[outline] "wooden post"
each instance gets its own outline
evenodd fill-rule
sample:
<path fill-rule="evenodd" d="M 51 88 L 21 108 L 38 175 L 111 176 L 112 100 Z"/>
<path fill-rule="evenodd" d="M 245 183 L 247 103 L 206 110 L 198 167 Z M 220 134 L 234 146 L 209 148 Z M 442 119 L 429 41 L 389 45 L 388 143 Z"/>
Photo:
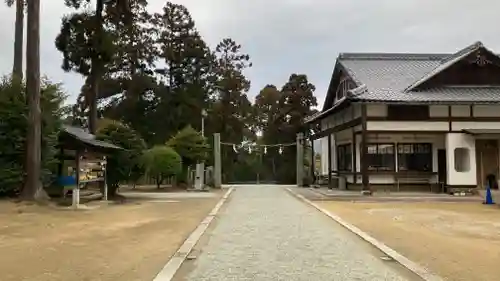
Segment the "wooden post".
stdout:
<path fill-rule="evenodd" d="M 213 147 L 214 153 L 214 187 L 217 188 L 221 188 L 222 184 L 221 173 L 221 146 L 220 133 L 215 133 L 214 136 L 214 149 Z"/>
<path fill-rule="evenodd" d="M 77 148 L 75 162 L 76 162 L 75 166 L 76 171 L 75 176 L 75 187 L 73 188 L 72 197 L 72 207 L 76 209 L 78 208 L 80 199 L 80 194 L 79 190 L 80 186 L 80 152 Z"/>
<path fill-rule="evenodd" d="M 315 163 L 316 165 L 315 156 L 314 141 L 311 137 L 310 139 L 311 145 L 311 161 L 310 170 L 311 178 L 312 182 L 310 183 L 315 183 Z"/>
<path fill-rule="evenodd" d="M 332 150 L 332 140 L 331 142 L 332 135 L 329 134 L 327 137 L 328 137 L 328 166 L 327 164 L 328 170 L 328 187 L 331 188 L 332 188 Z"/>
<path fill-rule="evenodd" d="M 103 172 L 104 190 L 103 199 L 104 201 L 108 201 L 108 193 L 107 176 L 107 159 L 105 155 L 103 158 L 103 162 L 104 161 L 102 168 L 103 168 Z"/>
<path fill-rule="evenodd" d="M 304 135 L 303 133 L 298 133 L 296 139 L 296 145 L 297 167 L 296 176 L 297 186 L 302 187 L 304 183 L 303 184 L 304 163 L 304 151 L 303 147 Z"/>
<path fill-rule="evenodd" d="M 367 115 L 366 104 L 362 104 L 362 126 L 361 139 L 360 160 L 360 164 L 362 179 L 362 195 L 371 195 L 372 193 L 369 182 L 368 167 L 366 161 L 368 152 L 367 145 L 367 127 L 366 120 Z"/>

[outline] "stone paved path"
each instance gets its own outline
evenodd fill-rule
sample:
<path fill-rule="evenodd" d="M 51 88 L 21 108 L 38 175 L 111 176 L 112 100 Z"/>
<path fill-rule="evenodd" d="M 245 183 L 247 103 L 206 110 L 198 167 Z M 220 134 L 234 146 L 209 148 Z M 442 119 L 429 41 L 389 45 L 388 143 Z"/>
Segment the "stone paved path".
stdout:
<path fill-rule="evenodd" d="M 273 186 L 247 186 L 236 188 L 227 204 L 220 214 L 213 231 L 207 233 L 210 237 L 207 243 L 202 246 L 201 252 L 195 261 L 185 279 L 195 281 L 201 280 L 212 281 L 246 280 L 267 281 L 283 280 L 289 281 L 368 280 L 372 281 L 383 280 L 410 280 L 400 275 L 401 270 L 381 260 L 370 247 L 363 243 L 358 238 L 324 215 L 290 195 L 283 187 Z"/>

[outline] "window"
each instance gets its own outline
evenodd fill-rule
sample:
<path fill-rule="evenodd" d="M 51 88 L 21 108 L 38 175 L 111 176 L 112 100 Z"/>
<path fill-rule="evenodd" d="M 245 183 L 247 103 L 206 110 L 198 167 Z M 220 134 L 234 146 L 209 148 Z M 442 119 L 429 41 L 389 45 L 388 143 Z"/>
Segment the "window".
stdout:
<path fill-rule="evenodd" d="M 456 171 L 459 172 L 468 172 L 470 169 L 470 153 L 468 148 L 460 147 L 454 149 L 454 166 Z"/>
<path fill-rule="evenodd" d="M 395 144 L 384 144 L 380 143 L 378 144 L 368 144 L 367 147 L 368 152 L 366 158 L 368 166 L 368 170 L 373 171 L 394 171 L 395 167 Z"/>
<path fill-rule="evenodd" d="M 352 171 L 352 148 L 351 144 L 343 144 L 345 145 L 341 145 L 337 146 L 337 167 L 338 171 Z"/>
<path fill-rule="evenodd" d="M 420 105 L 388 105 L 388 119 L 393 120 L 424 120 L 429 119 L 429 107 Z"/>
<path fill-rule="evenodd" d="M 432 171 L 432 145 L 428 143 L 416 143 L 412 144 L 398 144 L 398 171 Z"/>

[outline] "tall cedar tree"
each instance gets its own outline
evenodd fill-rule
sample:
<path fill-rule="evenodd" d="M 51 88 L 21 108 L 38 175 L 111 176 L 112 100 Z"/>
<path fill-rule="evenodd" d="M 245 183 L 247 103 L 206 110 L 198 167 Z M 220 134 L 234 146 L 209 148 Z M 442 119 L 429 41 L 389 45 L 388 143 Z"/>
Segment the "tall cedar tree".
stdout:
<path fill-rule="evenodd" d="M 14 47 L 14 54 L 13 69 L 12 73 L 13 77 L 19 80 L 19 81 L 23 79 L 23 45 L 24 37 L 23 39 L 24 25 L 24 18 L 25 0 L 4 0 L 8 7 L 12 7 L 15 2 L 16 6 L 15 28 Z"/>
<path fill-rule="evenodd" d="M 113 1 L 97 0 L 94 11 L 85 10 L 81 12 L 77 12 L 63 18 L 62 23 L 61 31 L 56 40 L 56 48 L 63 53 L 63 69 L 67 71 L 75 71 L 87 77 L 89 86 L 85 96 L 86 102 L 89 106 L 89 116 L 88 121 L 90 132 L 95 133 L 97 126 L 97 102 L 99 95 L 99 91 L 100 81 L 105 72 L 106 66 L 112 59 L 114 52 L 112 35 L 105 30 L 105 20 L 103 14 L 105 8 L 115 9 L 120 15 L 120 21 L 130 24 L 132 18 L 129 1 L 135 0 L 119 0 Z M 91 0 L 64 0 L 67 6 L 78 10 L 83 6 L 88 9 Z"/>
<path fill-rule="evenodd" d="M 213 124 L 213 130 L 220 133 L 222 141 L 226 142 L 239 143 L 249 139 L 256 139 L 251 129 L 253 123 L 252 106 L 246 95 L 250 87 L 250 82 L 244 75 L 244 70 L 252 66 L 249 55 L 241 52 L 241 45 L 237 44 L 234 40 L 228 38 L 221 41 L 216 47 L 214 55 L 215 59 L 213 68 L 214 74 L 214 84 L 215 92 L 213 96 L 212 113 L 209 119 L 209 123 Z M 238 163 L 238 156 L 230 147 L 222 147 L 222 151 L 223 181 L 227 181 L 232 180 L 234 165 Z"/>
<path fill-rule="evenodd" d="M 161 14 L 154 14 L 155 24 L 161 29 L 156 44 L 163 67 L 159 67 L 156 71 L 161 77 L 162 85 L 158 88 L 157 95 L 158 101 L 157 116 L 158 126 L 169 128 L 158 135 L 156 142 L 161 143 L 186 126 L 190 125 L 197 130 L 201 129 L 202 110 L 207 107 L 209 87 L 209 79 L 212 58 L 208 47 L 199 33 L 189 12 L 184 6 L 167 2 Z"/>
<path fill-rule="evenodd" d="M 22 198 L 26 200 L 41 200 L 47 197 L 44 192 L 41 180 L 41 162 L 42 158 L 41 151 L 41 144 L 42 138 L 41 134 L 42 126 L 40 103 L 40 99 L 41 95 L 40 90 L 40 0 L 30 0 L 28 3 L 27 34 L 27 47 L 26 52 L 28 70 L 26 80 L 27 102 L 29 111 L 28 116 L 27 144 L 25 169 L 26 177 L 22 193 Z"/>
<path fill-rule="evenodd" d="M 154 45 L 159 32 L 152 15 L 147 12 L 147 0 L 135 0 L 130 2 L 130 8 L 133 16 L 130 24 L 120 21 L 119 12 L 112 9 L 106 9 L 107 20 L 111 23 L 106 28 L 115 34 L 115 48 L 116 54 L 113 61 L 107 66 L 105 77 L 102 81 L 103 88 L 100 97 L 105 98 L 112 97 L 110 102 L 103 108 L 103 116 L 119 120 L 135 129 L 139 134 L 147 139 L 153 130 L 148 121 L 153 119 L 151 113 L 156 103 L 154 92 L 158 85 L 154 76 L 155 62 L 158 58 L 158 52 Z"/>

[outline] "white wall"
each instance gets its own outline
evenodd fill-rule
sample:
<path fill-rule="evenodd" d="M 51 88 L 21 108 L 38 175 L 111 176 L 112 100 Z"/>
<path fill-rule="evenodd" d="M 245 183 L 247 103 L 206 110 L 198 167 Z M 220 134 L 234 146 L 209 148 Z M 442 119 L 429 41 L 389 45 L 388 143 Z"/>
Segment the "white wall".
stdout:
<path fill-rule="evenodd" d="M 451 116 L 454 117 L 470 117 L 470 106 L 468 105 L 453 105 L 455 106 L 451 106 Z"/>
<path fill-rule="evenodd" d="M 448 106 L 444 105 L 431 105 L 429 108 L 429 113 L 430 117 L 448 117 Z"/>
<path fill-rule="evenodd" d="M 387 116 L 387 105 L 383 104 L 368 104 L 366 108 L 368 117 L 383 117 Z"/>
<path fill-rule="evenodd" d="M 476 121 L 478 122 L 472 121 L 467 121 L 463 122 L 452 122 L 452 130 L 455 131 L 459 131 L 469 129 L 500 129 L 500 122 L 484 122 Z"/>
<path fill-rule="evenodd" d="M 474 106 L 473 107 L 473 111 L 474 117 L 500 117 L 500 106 L 498 105 L 476 105 Z"/>
<path fill-rule="evenodd" d="M 476 160 L 475 145 L 475 141 L 474 137 L 468 134 L 462 133 L 447 133 L 445 140 L 447 159 L 447 185 L 477 185 Z M 455 154 L 454 152 L 456 148 L 467 148 L 469 151 L 469 170 L 465 172 L 459 172 L 455 170 Z"/>
<path fill-rule="evenodd" d="M 448 131 L 449 127 L 449 123 L 445 121 L 441 122 L 412 121 L 367 121 L 367 130 L 370 131 Z"/>

